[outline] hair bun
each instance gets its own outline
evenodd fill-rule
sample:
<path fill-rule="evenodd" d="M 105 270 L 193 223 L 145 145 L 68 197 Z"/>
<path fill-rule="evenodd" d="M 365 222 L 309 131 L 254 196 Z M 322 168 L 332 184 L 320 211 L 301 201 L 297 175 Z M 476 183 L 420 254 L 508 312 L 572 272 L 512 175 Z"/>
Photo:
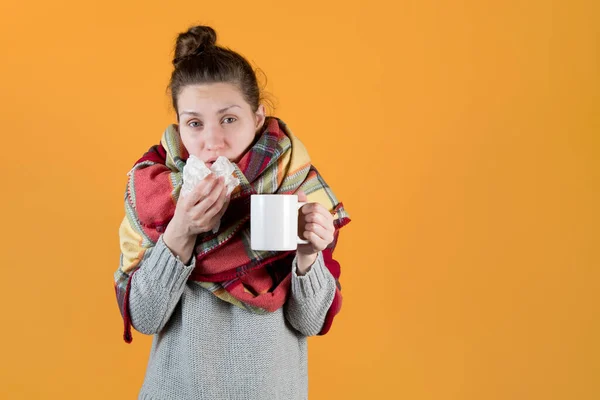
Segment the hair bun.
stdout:
<path fill-rule="evenodd" d="M 195 26 L 190 28 L 189 28 L 187 32 L 181 33 L 177 36 L 175 51 L 175 57 L 172 64 L 176 65 L 184 59 L 200 53 L 205 50 L 216 45 L 217 35 L 214 29 L 208 26 Z"/>

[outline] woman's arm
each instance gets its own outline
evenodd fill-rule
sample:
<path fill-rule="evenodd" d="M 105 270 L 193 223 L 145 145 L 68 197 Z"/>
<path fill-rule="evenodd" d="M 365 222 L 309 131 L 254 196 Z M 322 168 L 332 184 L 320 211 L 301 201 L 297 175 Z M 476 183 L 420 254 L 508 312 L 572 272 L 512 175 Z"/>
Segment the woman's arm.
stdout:
<path fill-rule="evenodd" d="M 161 234 L 155 246 L 147 250 L 137 269 L 129 274 L 124 273 L 119 268 L 115 273 L 115 288 L 120 309 L 126 325 L 126 335 L 125 340 L 129 342 L 131 338 L 127 338 L 128 320 L 135 329 L 144 334 L 155 334 L 161 331 L 169 319 L 183 292 L 188 278 L 195 266 L 195 257 L 192 257 L 191 264 L 186 266 L 176 257 L 166 245 Z"/>
<path fill-rule="evenodd" d="M 319 252 L 314 263 L 305 275 L 299 275 L 297 271 L 298 267 L 297 263 L 298 257 L 294 258 L 292 265 L 291 296 L 286 303 L 284 310 L 286 318 L 295 329 L 306 336 L 313 336 L 326 333 L 337 310 L 333 314 L 331 309 L 338 292 L 336 279 L 327 267 L 323 252 Z M 325 324 L 327 318 L 329 323 Z M 325 252 L 330 251 L 326 248 Z"/>

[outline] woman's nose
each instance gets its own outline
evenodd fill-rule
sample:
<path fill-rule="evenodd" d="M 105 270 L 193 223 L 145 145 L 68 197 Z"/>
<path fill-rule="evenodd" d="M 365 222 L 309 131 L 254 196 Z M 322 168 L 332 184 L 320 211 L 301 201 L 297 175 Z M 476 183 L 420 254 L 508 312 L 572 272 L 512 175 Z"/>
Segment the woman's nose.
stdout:
<path fill-rule="evenodd" d="M 207 150 L 212 151 L 221 149 L 225 146 L 224 135 L 219 126 L 214 128 L 210 128 L 205 130 L 205 146 Z"/>

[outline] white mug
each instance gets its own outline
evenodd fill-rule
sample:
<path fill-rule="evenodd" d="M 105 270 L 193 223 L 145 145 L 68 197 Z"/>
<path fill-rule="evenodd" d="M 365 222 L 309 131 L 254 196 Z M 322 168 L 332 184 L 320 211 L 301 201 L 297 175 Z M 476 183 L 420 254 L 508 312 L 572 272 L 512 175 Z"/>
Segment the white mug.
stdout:
<path fill-rule="evenodd" d="M 298 195 L 268 194 L 266 195 L 251 195 L 251 213 L 250 217 L 251 225 L 251 247 L 253 250 L 274 251 L 281 251 L 296 250 L 298 244 L 306 244 L 308 241 L 298 238 L 298 211 L 306 202 L 298 202 Z"/>

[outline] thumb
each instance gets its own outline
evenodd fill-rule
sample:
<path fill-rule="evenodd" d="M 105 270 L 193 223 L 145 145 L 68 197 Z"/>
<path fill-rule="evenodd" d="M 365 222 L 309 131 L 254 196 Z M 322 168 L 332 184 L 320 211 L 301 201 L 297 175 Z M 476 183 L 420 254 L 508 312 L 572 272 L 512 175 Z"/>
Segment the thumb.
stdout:
<path fill-rule="evenodd" d="M 298 201 L 301 202 L 306 202 L 308 199 L 306 193 L 301 190 L 300 189 L 297 193 L 298 197 Z"/>

